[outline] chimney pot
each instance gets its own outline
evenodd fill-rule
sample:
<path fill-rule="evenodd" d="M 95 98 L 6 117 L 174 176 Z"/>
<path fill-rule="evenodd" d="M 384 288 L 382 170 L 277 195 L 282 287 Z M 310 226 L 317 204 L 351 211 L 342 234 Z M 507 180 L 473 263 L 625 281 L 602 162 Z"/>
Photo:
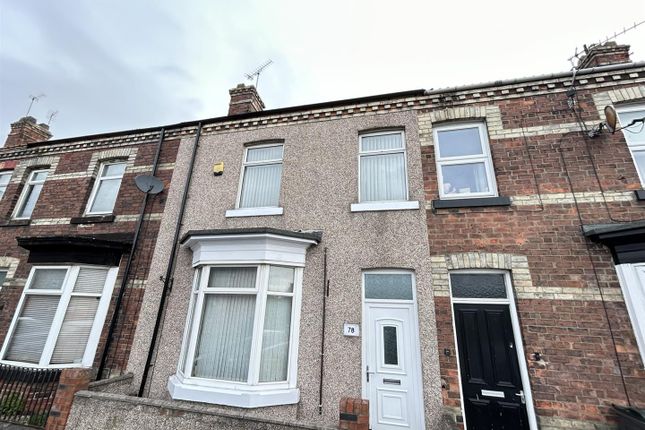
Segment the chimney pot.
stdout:
<path fill-rule="evenodd" d="M 52 138 L 52 134 L 49 130 L 49 125 L 44 123 L 38 124 L 36 119 L 31 116 L 26 116 L 11 124 L 11 129 L 4 144 L 4 148 L 26 147 L 28 144 L 37 142 L 46 141 Z"/>
<path fill-rule="evenodd" d="M 247 86 L 241 82 L 234 88 L 229 90 L 230 98 L 231 96 L 228 114 L 230 116 L 253 112 L 262 111 L 265 106 L 254 85 Z"/>

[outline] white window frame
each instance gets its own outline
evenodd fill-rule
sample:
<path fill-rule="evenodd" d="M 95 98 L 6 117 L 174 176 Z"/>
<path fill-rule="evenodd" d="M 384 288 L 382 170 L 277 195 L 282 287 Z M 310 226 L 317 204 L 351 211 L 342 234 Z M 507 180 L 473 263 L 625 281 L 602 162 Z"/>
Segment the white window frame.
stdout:
<path fill-rule="evenodd" d="M 9 185 L 11 178 L 13 174 L 13 171 L 3 171 L 1 172 L 0 173 L 0 177 L 7 176 L 9 177 L 9 181 L 8 181 L 6 186 L 4 186 L 4 189 L 0 188 L 0 200 L 3 198 Z"/>
<path fill-rule="evenodd" d="M 235 209 L 226 211 L 225 217 L 240 217 L 259 216 L 282 215 L 284 210 L 280 205 L 280 196 L 282 189 L 282 174 L 284 171 L 284 156 L 285 146 L 283 142 L 273 142 L 269 143 L 245 146 L 242 166 L 239 181 Z M 280 189 L 278 197 L 278 206 L 257 207 L 243 208 L 240 207 L 243 190 L 244 177 L 246 173 L 246 168 L 252 166 L 271 165 L 274 164 L 281 164 L 282 166 Z M 265 160 L 252 162 L 247 161 L 248 153 L 249 149 L 253 149 L 273 147 L 278 147 L 282 147 L 282 158 L 278 159 Z"/>
<path fill-rule="evenodd" d="M 116 161 L 111 161 L 102 163 L 97 176 L 94 182 L 93 188 L 85 210 L 85 215 L 105 215 L 112 214 L 119 194 L 123 178 L 127 169 L 127 162 L 115 160 Z M 116 179 L 121 179 L 114 201 L 111 211 L 98 211 L 92 212 L 91 209 L 99 189 L 101 182 L 105 180 L 113 180 Z M 103 173 L 106 167 L 112 165 L 116 165 L 119 164 L 125 164 L 124 172 L 120 175 L 116 175 L 103 177 Z"/>
<path fill-rule="evenodd" d="M 487 197 L 498 197 L 498 191 L 488 135 L 485 122 L 479 121 L 475 122 L 463 122 L 439 125 L 433 127 L 433 134 L 435 145 L 435 156 L 440 200 L 461 199 Z M 479 192 L 446 194 L 444 191 L 442 170 L 442 166 L 449 165 L 473 164 L 478 162 L 483 162 L 485 167 L 489 190 L 488 192 Z M 458 130 L 468 128 L 477 128 L 479 132 L 480 140 L 482 147 L 482 154 L 463 156 L 445 157 L 441 157 L 439 145 L 439 132 L 444 131 Z"/>
<path fill-rule="evenodd" d="M 622 132 L 628 147 L 642 187 L 645 187 L 645 178 L 642 176 L 637 164 L 634 153 L 637 152 L 645 152 L 645 142 L 634 143 L 630 143 L 630 132 L 626 129 L 622 130 Z M 632 105 L 620 106 L 616 108 L 620 127 L 623 127 L 627 125 L 622 123 L 620 118 L 621 114 L 639 111 L 645 111 L 645 104 L 636 104 Z M 644 125 L 640 124 L 639 127 Z"/>
<path fill-rule="evenodd" d="M 172 376 L 169 382 L 169 390 L 179 398 L 240 407 L 255 407 L 297 403 L 299 396 L 297 388 L 297 364 L 303 268 L 299 267 L 274 264 L 226 264 L 197 266 L 189 306 L 189 312 L 184 331 L 184 337 L 175 383 Z M 247 382 L 218 380 L 192 376 L 192 372 L 202 319 L 205 297 L 210 294 L 252 295 L 256 297 L 254 318 L 253 339 L 249 361 L 249 372 Z M 259 377 L 263 336 L 262 336 L 266 306 L 267 296 L 284 296 L 292 297 L 292 305 L 287 373 L 287 380 L 278 382 L 260 382 Z M 254 288 L 208 288 L 210 269 L 219 267 L 223 268 L 236 267 L 257 267 L 255 284 Z M 270 266 L 294 268 L 294 281 L 293 292 L 287 293 L 268 291 Z M 187 394 L 180 386 L 190 386 L 192 393 L 188 393 L 188 397 L 181 397 Z M 247 393 L 252 396 L 239 396 L 241 393 Z M 256 398 L 252 398 L 253 393 L 261 394 Z"/>
<path fill-rule="evenodd" d="M 80 367 L 88 368 L 92 366 L 94 358 L 109 305 L 118 271 L 118 267 L 93 266 L 89 265 L 41 265 L 32 267 L 8 331 L 0 353 L 0 363 L 24 367 L 39 368 L 67 368 Z M 32 363 L 4 360 L 18 322 L 18 318 L 21 314 L 27 295 L 43 296 L 47 295 L 54 296 L 61 296 L 39 363 Z M 69 303 L 72 296 L 77 297 L 100 297 L 99 304 L 81 363 L 57 364 L 49 364 L 55 348 Z M 73 293 L 73 289 L 81 267 L 108 269 L 106 280 L 100 295 L 91 293 Z M 48 290 L 44 289 L 30 290 L 34 274 L 38 269 L 67 269 L 61 290 Z"/>
<path fill-rule="evenodd" d="M 196 294 L 193 287 L 191 303 L 184 332 L 184 340 L 176 374 L 169 377 L 167 388 L 173 399 L 194 401 L 247 408 L 292 404 L 298 403 L 300 399 L 297 384 L 297 366 L 303 269 L 305 265 L 306 249 L 319 242 L 312 238 L 294 237 L 271 233 L 249 233 L 247 234 L 215 235 L 194 235 L 183 243 L 193 251 L 192 267 L 213 266 L 224 267 L 270 265 L 296 268 L 294 279 L 294 296 L 290 337 L 291 348 L 288 369 L 288 381 L 279 384 L 271 383 L 264 383 L 253 386 L 237 383 L 225 385 L 218 383 L 206 384 L 199 380 L 187 378 L 183 369 L 191 369 L 185 359 L 190 340 L 188 329 L 191 313 L 202 312 L 197 307 Z M 195 275 L 193 283 L 200 278 Z"/>
<path fill-rule="evenodd" d="M 26 202 L 28 196 L 31 192 L 33 190 L 33 186 L 36 185 L 42 184 L 43 188 L 49 174 L 49 169 L 36 169 L 31 171 L 27 180 L 24 186 L 17 204 L 12 219 L 23 220 L 31 219 L 31 216 L 18 216 L 23 211 L 23 207 Z M 43 172 L 47 172 L 47 177 L 43 180 L 36 181 L 32 179 L 36 174 Z M 35 204 L 37 204 L 38 201 L 42 192 L 42 188 L 41 190 Z M 35 211 L 35 205 L 34 208 Z"/>
<path fill-rule="evenodd" d="M 359 134 L 358 147 L 358 198 L 359 204 L 366 205 L 376 205 L 380 203 L 403 202 L 409 202 L 409 192 L 407 158 L 405 131 L 403 130 L 384 130 L 382 131 L 378 131 Z M 402 153 L 404 160 L 405 190 L 405 198 L 401 200 L 388 200 L 363 202 L 361 194 L 361 159 L 365 156 L 383 155 L 396 153 Z M 401 136 L 401 148 L 383 150 L 367 151 L 362 151 L 362 142 L 363 138 L 368 137 L 387 135 L 397 135 L 397 134 Z"/>
<path fill-rule="evenodd" d="M 645 316 L 640 304 L 644 299 L 637 296 L 636 285 L 642 285 L 643 281 L 638 277 L 637 269 L 645 267 L 645 263 L 620 264 L 615 266 L 618 276 L 619 282 L 623 295 L 634 333 L 641 358 L 643 368 L 645 368 Z"/>

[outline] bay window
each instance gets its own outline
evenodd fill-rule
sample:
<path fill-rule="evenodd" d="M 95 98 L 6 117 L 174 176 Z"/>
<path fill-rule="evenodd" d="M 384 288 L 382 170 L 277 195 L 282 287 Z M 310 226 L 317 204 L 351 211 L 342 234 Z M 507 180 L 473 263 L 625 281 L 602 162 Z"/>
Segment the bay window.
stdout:
<path fill-rule="evenodd" d="M 293 314 L 292 310 L 296 269 L 291 267 L 260 265 L 249 267 L 205 267 L 200 269 L 196 306 L 198 310 L 193 318 L 190 336 L 189 354 L 183 372 L 185 376 L 208 379 L 215 381 L 238 382 L 253 385 L 263 383 L 288 382 L 289 344 Z"/>
<path fill-rule="evenodd" d="M 297 384 L 297 365 L 302 278 L 306 249 L 320 240 L 318 233 L 291 232 L 266 228 L 262 229 L 246 229 L 249 233 L 232 233 L 228 230 L 199 231 L 199 235 L 191 236 L 183 242 L 193 250 L 193 266 L 195 270 L 184 334 L 184 340 L 176 374 L 169 378 L 168 388 L 172 398 L 247 408 L 298 403 L 299 399 Z"/>
<path fill-rule="evenodd" d="M 0 356 L 3 362 L 16 363 L 33 367 L 90 367 L 93 361 L 118 269 L 98 266 L 37 266 L 32 269 L 4 343 Z"/>

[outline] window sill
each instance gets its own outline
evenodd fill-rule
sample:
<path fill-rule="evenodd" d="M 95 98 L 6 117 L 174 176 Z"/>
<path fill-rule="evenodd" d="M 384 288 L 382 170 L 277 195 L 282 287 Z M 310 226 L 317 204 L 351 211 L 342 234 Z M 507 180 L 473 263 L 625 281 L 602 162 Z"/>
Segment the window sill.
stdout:
<path fill-rule="evenodd" d="M 70 224 L 83 224 L 104 223 L 109 223 L 114 221 L 116 215 L 110 214 L 112 215 L 91 215 L 71 218 Z"/>
<path fill-rule="evenodd" d="M 645 190 L 635 190 L 636 199 L 639 201 L 644 201 L 645 199 Z"/>
<path fill-rule="evenodd" d="M 283 215 L 283 207 L 261 207 L 259 208 L 244 208 L 227 210 L 225 216 L 225 217 L 229 218 L 234 217 L 245 217 L 264 216 Z"/>
<path fill-rule="evenodd" d="M 167 387 L 171 397 L 176 400 L 184 400 L 237 407 L 246 408 L 253 408 L 282 405 L 295 404 L 299 402 L 299 389 L 295 388 L 277 389 L 273 389 L 261 391 L 250 391 L 243 388 L 237 389 L 229 389 L 208 387 L 183 383 L 177 375 L 173 375 L 169 379 Z"/>
<path fill-rule="evenodd" d="M 419 209 L 419 201 L 393 201 L 391 202 L 371 202 L 351 204 L 350 212 L 384 211 L 403 210 L 412 210 Z"/>
<path fill-rule="evenodd" d="M 483 197 L 478 198 L 467 198 L 447 200 L 432 200 L 432 209 L 458 208 L 477 207 L 502 206 L 510 206 L 511 202 L 509 197 Z"/>
<path fill-rule="evenodd" d="M 29 226 L 31 222 L 31 219 L 14 219 L 13 220 L 9 220 L 6 224 L 0 225 L 0 227 L 12 227 Z"/>

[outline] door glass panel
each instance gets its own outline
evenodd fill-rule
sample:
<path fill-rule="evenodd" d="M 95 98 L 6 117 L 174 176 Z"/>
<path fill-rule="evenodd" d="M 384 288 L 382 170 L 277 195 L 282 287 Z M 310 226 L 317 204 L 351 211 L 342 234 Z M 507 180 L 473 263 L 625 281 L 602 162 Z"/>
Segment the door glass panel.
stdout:
<path fill-rule="evenodd" d="M 507 298 L 504 276 L 503 274 L 450 274 L 451 282 L 452 294 L 454 298 Z"/>
<path fill-rule="evenodd" d="M 409 300 L 413 300 L 412 282 L 412 278 L 411 274 L 368 274 L 365 274 L 365 298 L 370 299 L 388 299 Z"/>
<path fill-rule="evenodd" d="M 398 365 L 398 355 L 397 334 L 397 330 L 396 326 L 383 326 L 383 344 L 384 364 L 389 365 Z"/>

